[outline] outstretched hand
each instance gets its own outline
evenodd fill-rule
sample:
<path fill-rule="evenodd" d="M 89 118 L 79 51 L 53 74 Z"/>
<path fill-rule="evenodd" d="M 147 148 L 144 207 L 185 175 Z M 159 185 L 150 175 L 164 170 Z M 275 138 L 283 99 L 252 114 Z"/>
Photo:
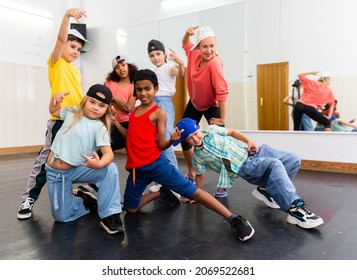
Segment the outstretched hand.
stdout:
<path fill-rule="evenodd" d="M 56 104 L 62 103 L 67 95 L 69 95 L 69 92 L 64 92 L 66 93 L 60 92 L 58 92 L 54 94 L 52 98 L 53 102 L 53 106 L 58 105 Z"/>
<path fill-rule="evenodd" d="M 71 17 L 72 17 L 79 23 L 81 18 L 83 17 L 87 17 L 85 10 L 78 8 L 72 8 L 67 10 L 67 14 Z"/>
<path fill-rule="evenodd" d="M 191 36 L 195 34 L 195 30 L 200 26 L 192 26 L 194 27 L 189 27 L 187 31 L 187 33 Z"/>
<path fill-rule="evenodd" d="M 89 156 L 82 154 L 82 157 L 87 161 L 83 163 L 82 163 L 80 164 L 89 168 L 97 169 L 101 167 L 100 164 L 100 159 L 99 155 L 95 152 L 94 151 L 92 156 Z"/>
<path fill-rule="evenodd" d="M 181 58 L 173 49 L 169 48 L 169 49 L 171 53 L 169 55 L 169 59 L 173 61 L 178 64 L 184 64 L 183 60 Z"/>
<path fill-rule="evenodd" d="M 174 142 L 180 139 L 181 137 L 181 135 L 184 131 L 184 129 L 179 130 L 176 126 L 175 129 L 172 133 L 170 130 L 170 140 Z"/>

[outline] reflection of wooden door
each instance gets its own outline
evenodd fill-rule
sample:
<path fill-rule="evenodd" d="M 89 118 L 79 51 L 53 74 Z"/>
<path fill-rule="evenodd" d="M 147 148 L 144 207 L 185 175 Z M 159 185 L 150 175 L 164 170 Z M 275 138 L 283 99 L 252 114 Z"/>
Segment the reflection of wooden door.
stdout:
<path fill-rule="evenodd" d="M 258 130 L 289 130 L 289 118 L 288 107 L 282 102 L 288 91 L 288 74 L 289 62 L 281 62 L 283 63 L 262 64 L 257 66 L 257 88 L 258 122 Z"/>
<path fill-rule="evenodd" d="M 186 81 L 185 76 L 181 78 L 178 77 L 176 80 L 176 92 L 174 96 L 172 98 L 173 104 L 175 108 L 175 119 L 174 126 L 182 118 L 187 102 L 187 92 Z"/>

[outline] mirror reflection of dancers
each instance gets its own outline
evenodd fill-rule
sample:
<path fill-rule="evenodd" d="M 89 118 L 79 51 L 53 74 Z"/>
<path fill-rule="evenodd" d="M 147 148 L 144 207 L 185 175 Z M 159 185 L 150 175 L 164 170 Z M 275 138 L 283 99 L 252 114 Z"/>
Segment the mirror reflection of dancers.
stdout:
<path fill-rule="evenodd" d="M 330 80 L 331 82 L 330 74 L 326 72 L 319 73 L 315 71 L 316 72 L 308 72 L 302 73 L 298 75 L 304 90 L 304 93 L 295 105 L 293 110 L 294 130 L 296 131 L 300 130 L 302 115 L 305 114 L 312 119 L 319 123 L 323 125 L 325 131 L 331 131 L 331 124 L 330 119 L 332 115 L 332 110 L 327 117 L 325 116 L 318 111 L 318 107 L 319 108 L 328 103 L 330 106 L 334 106 L 335 102 L 335 98 L 333 93 L 330 87 Z M 313 75 L 318 76 L 318 80 L 313 80 L 308 78 L 307 75 Z"/>
<path fill-rule="evenodd" d="M 294 107 L 296 103 L 301 97 L 303 93 L 303 89 L 301 85 L 301 82 L 298 78 L 292 85 L 292 92 L 291 96 L 289 95 L 288 95 L 283 99 L 283 103 L 292 107 Z M 301 120 L 301 130 L 304 131 L 312 131 L 314 130 L 313 126 L 312 121 L 306 114 L 303 114 Z M 293 118 L 293 114 L 292 112 L 292 116 Z"/>

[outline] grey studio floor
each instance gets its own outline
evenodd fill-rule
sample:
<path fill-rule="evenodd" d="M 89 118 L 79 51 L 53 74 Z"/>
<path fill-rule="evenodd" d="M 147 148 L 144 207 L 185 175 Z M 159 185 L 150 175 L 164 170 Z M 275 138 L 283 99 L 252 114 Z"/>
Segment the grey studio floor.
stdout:
<path fill-rule="evenodd" d="M 219 200 L 233 212 L 241 214 L 250 221 L 256 232 L 252 239 L 246 242 L 239 241 L 234 232 L 223 218 L 199 204 L 182 204 L 175 208 L 166 208 L 157 201 L 148 204 L 137 214 L 121 214 L 125 227 L 125 235 L 111 236 L 98 228 L 99 218 L 95 212 L 70 223 L 59 223 L 54 221 L 51 215 L 46 186 L 44 187 L 39 199 L 35 204 L 33 217 L 27 220 L 21 221 L 16 218 L 16 213 L 20 204 L 20 194 L 24 191 L 28 176 L 36 156 L 35 152 L 30 154 L 4 155 L 0 156 L 0 191 L 1 195 L 0 212 L 0 259 L 5 260 L 353 260 L 357 259 L 357 218 L 356 209 L 357 187 L 357 175 L 319 172 L 301 170 L 294 181 L 299 195 L 303 197 L 310 208 L 324 219 L 325 224 L 316 229 L 305 230 L 286 222 L 286 214 L 279 210 L 270 209 L 250 195 L 255 187 L 240 179 L 236 180 L 235 186 L 231 188 L 228 197 Z M 123 195 L 127 173 L 124 168 L 125 154 L 117 154 L 115 159 L 120 171 L 120 188 Z M 209 170 L 206 177 L 206 190 L 213 193 L 219 175 Z M 180 171 L 185 172 L 184 160 L 179 159 Z"/>

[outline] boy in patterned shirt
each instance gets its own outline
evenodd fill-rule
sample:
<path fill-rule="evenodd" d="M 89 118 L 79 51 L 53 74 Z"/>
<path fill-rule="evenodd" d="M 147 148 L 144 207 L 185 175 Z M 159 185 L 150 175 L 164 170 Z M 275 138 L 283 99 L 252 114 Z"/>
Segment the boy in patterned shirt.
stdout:
<path fill-rule="evenodd" d="M 295 224 L 305 229 L 314 228 L 324 223 L 322 218 L 311 212 L 306 206 L 304 200 L 295 193 L 296 189 L 292 182 L 299 169 L 301 162 L 300 158 L 295 154 L 274 149 L 267 145 L 263 145 L 259 148 L 249 139 L 237 130 L 230 129 L 211 124 L 206 130 L 201 130 L 199 125 L 195 120 L 188 118 L 184 118 L 177 123 L 177 129 L 183 131 L 179 140 L 173 144 L 178 145 L 182 140 L 194 146 L 194 151 L 192 160 L 196 175 L 196 184 L 199 188 L 203 188 L 205 168 L 208 167 L 220 174 L 218 185 L 221 188 L 229 188 L 233 185 L 236 178 L 240 177 L 250 183 L 258 186 L 256 190 L 253 192 L 253 196 L 262 201 L 271 208 L 280 209 L 288 213 L 287 221 L 292 224 Z"/>

